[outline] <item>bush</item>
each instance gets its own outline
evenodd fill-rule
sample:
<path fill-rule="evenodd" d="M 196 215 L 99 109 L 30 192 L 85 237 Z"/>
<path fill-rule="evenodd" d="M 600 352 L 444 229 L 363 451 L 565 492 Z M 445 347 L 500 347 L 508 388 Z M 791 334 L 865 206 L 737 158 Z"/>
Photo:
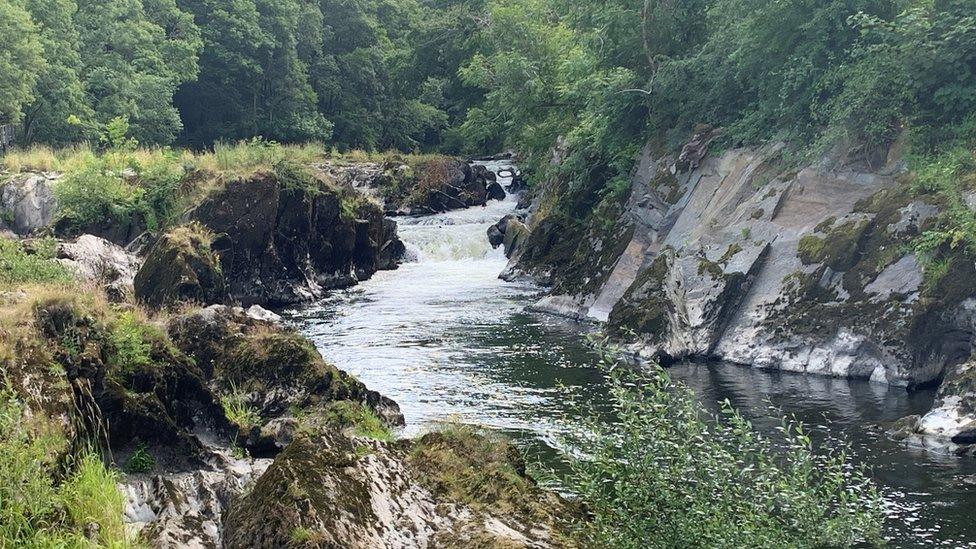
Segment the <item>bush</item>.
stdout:
<path fill-rule="evenodd" d="M 658 366 L 643 374 L 624 367 L 609 369 L 613 407 L 617 421 L 611 423 L 595 412 L 574 442 L 581 452 L 571 454 L 572 486 L 591 509 L 594 517 L 580 527 L 586 546 L 632 548 L 687 546 L 692 539 L 698 547 L 836 547 L 878 543 L 883 519 L 880 497 L 863 472 L 851 465 L 844 450 L 828 449 L 815 450 L 802 425 L 784 419 L 781 445 L 760 434 L 726 401 L 720 418 L 707 417 L 691 390 L 675 382 Z"/>
<path fill-rule="evenodd" d="M 54 253 L 53 240 L 43 240 L 38 242 L 33 253 L 28 253 L 22 242 L 4 238 L 0 238 L 0 288 L 10 288 L 26 284 L 39 283 L 68 283 L 72 281 L 72 276 L 62 264 L 53 261 Z"/>

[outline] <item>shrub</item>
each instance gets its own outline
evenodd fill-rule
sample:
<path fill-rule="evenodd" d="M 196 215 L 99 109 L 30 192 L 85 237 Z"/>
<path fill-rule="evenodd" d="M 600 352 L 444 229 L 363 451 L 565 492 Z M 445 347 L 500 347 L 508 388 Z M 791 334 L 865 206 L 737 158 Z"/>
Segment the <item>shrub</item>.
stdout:
<path fill-rule="evenodd" d="M 132 474 L 147 473 L 153 470 L 156 462 L 154 457 L 149 453 L 144 445 L 140 445 L 133 453 L 126 462 L 124 468 L 126 472 Z"/>
<path fill-rule="evenodd" d="M 0 287 L 9 288 L 32 283 L 68 283 L 72 281 L 72 276 L 63 265 L 53 260 L 54 253 L 53 240 L 40 240 L 33 253 L 28 253 L 22 242 L 4 238 L 0 238 Z"/>
<path fill-rule="evenodd" d="M 726 401 L 720 418 L 707 417 L 691 390 L 673 381 L 664 370 L 656 366 L 641 374 L 627 367 L 609 368 L 614 423 L 594 412 L 573 442 L 579 451 L 570 454 L 572 486 L 592 510 L 592 519 L 580 527 L 586 546 L 623 548 L 684 547 L 692 540 L 700 547 L 837 547 L 878 543 L 883 519 L 880 498 L 863 471 L 851 465 L 843 449 L 815 449 L 803 426 L 791 420 L 783 420 L 781 444 L 762 435 Z"/>

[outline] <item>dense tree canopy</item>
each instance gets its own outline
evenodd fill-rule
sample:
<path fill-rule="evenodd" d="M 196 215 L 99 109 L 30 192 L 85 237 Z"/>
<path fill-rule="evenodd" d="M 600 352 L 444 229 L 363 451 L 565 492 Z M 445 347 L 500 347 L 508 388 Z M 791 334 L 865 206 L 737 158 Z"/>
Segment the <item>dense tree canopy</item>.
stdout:
<path fill-rule="evenodd" d="M 700 123 L 722 128 L 727 145 L 758 143 L 778 138 L 810 151 L 842 139 L 865 152 L 886 144 L 907 130 L 928 149 L 973 136 L 976 83 L 976 0 L 793 0 L 771 3 L 760 0 L 609 0 L 605 2 L 549 0 L 0 0 L 1 49 L 0 117 L 22 123 L 24 141 L 59 144 L 93 138 L 115 117 L 128 118 L 131 136 L 143 143 L 180 143 L 197 147 L 258 136 L 285 142 L 320 140 L 338 148 L 477 151 L 515 147 L 534 160 L 542 159 L 561 135 L 574 151 L 566 170 L 590 170 L 612 184 L 626 174 L 635 149 L 652 137 L 674 148 Z"/>

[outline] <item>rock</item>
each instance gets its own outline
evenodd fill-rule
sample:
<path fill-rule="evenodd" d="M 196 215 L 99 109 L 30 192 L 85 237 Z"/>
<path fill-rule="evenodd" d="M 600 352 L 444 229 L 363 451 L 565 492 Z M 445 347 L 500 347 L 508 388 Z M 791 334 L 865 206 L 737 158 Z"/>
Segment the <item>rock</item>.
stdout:
<path fill-rule="evenodd" d="M 265 322 L 277 324 L 282 322 L 282 317 L 257 305 L 252 305 L 245 313 L 249 318 Z"/>
<path fill-rule="evenodd" d="M 501 201 L 505 199 L 507 195 L 505 191 L 501 185 L 496 182 L 489 185 L 487 189 L 487 199 L 492 200 Z"/>
<path fill-rule="evenodd" d="M 697 129 L 695 134 L 691 141 L 684 145 L 673 168 L 673 173 L 684 173 L 698 168 L 708 153 L 708 148 L 711 142 L 720 135 L 720 132 L 707 127 Z"/>
<path fill-rule="evenodd" d="M 487 231 L 487 235 L 492 248 L 496 249 L 503 244 L 504 240 L 504 233 L 500 229 L 497 224 L 489 227 Z"/>
<path fill-rule="evenodd" d="M 133 293 L 134 278 L 141 265 L 141 260 L 119 246 L 101 238 L 91 235 L 84 235 L 72 241 L 59 243 L 57 249 L 57 260 L 74 273 L 80 280 L 97 283 L 103 287 L 109 300 L 116 303 L 126 302 Z"/>
<path fill-rule="evenodd" d="M 172 318 L 167 330 L 175 346 L 192 358 L 210 380 L 223 390 L 245 395 L 247 402 L 261 418 L 256 427 L 263 428 L 271 421 L 292 416 L 294 410 L 325 410 L 334 403 L 344 401 L 357 403 L 367 407 L 389 427 L 403 426 L 404 418 L 395 402 L 369 389 L 359 381 L 324 361 L 312 343 L 299 334 L 276 323 L 256 318 L 239 308 L 216 305 Z M 254 436 L 251 441 L 264 447 L 267 436 Z"/>
<path fill-rule="evenodd" d="M 0 194 L 0 217 L 4 228 L 8 228 L 20 236 L 26 236 L 52 225 L 58 210 L 57 202 L 53 188 L 55 180 L 39 174 L 23 174 L 15 176 L 3 184 Z"/>
<path fill-rule="evenodd" d="M 194 471 L 155 475 L 145 479 L 138 476 L 128 475 L 120 486 L 125 500 L 124 522 L 126 526 L 140 533 L 152 547 L 163 549 L 177 549 L 187 547 L 220 547 L 222 542 L 223 519 L 230 501 L 244 492 L 258 480 L 272 463 L 270 459 L 237 459 L 226 450 L 211 448 L 206 459 L 208 467 Z"/>
<path fill-rule="evenodd" d="M 976 444 L 976 396 L 976 360 L 971 360 L 952 367 L 941 385 L 932 409 L 919 420 L 915 428 L 916 432 L 920 435 L 960 445 L 971 445 Z"/>
<path fill-rule="evenodd" d="M 403 256 L 403 246 L 396 235 L 396 224 L 385 219 L 381 208 L 354 191 L 335 187 L 300 166 L 278 166 L 276 173 L 260 173 L 246 180 L 234 181 L 217 190 L 186 215 L 187 219 L 198 221 L 217 235 L 212 247 L 218 254 L 231 298 L 246 304 L 283 305 L 307 302 L 320 298 L 326 290 L 350 286 L 372 276 L 377 270 L 394 268 Z"/>
<path fill-rule="evenodd" d="M 150 307 L 163 308 L 187 302 L 206 303 L 217 303 L 226 301 L 228 297 L 220 262 L 212 247 L 214 236 L 200 224 L 189 224 L 174 229 L 162 237 L 151 249 L 143 265 L 135 276 L 134 285 L 136 298 Z"/>
<path fill-rule="evenodd" d="M 607 210 L 585 223 L 582 214 L 566 214 L 593 194 L 586 181 L 573 181 L 581 190 L 566 195 L 567 182 L 556 177 L 540 183 L 541 200 L 559 200 L 557 206 L 532 219 L 532 231 L 507 268 L 505 277 L 529 276 L 553 288 L 539 308 L 603 322 L 609 320 L 608 330 L 630 344 L 627 351 L 641 357 L 715 359 L 767 368 L 912 386 L 937 380 L 946 369 L 970 357 L 976 312 L 965 305 L 976 297 L 976 258 L 962 247 L 955 249 L 945 277 L 927 281 L 911 250 L 915 237 L 932 224 L 940 211 L 937 200 L 909 192 L 896 170 L 868 172 L 838 163 L 821 163 L 786 171 L 779 165 L 782 143 L 755 149 L 733 149 L 711 157 L 706 150 L 716 132 L 700 131 L 678 157 L 659 153 L 650 142 L 638 157 L 630 193 L 615 210 Z"/>
<path fill-rule="evenodd" d="M 518 452 L 511 452 L 476 434 L 433 434 L 415 442 L 393 443 L 349 439 L 333 431 L 299 435 L 275 460 L 249 493 L 233 501 L 226 518 L 224 544 L 226 548 L 281 547 L 302 543 L 318 547 L 560 547 L 566 544 L 569 518 L 579 513 L 559 497 L 538 488 L 524 473 L 524 466 L 515 457 Z M 454 481 L 461 470 L 474 472 L 481 479 L 476 490 Z"/>
<path fill-rule="evenodd" d="M 518 252 L 529 237 L 530 232 L 527 226 L 517 218 L 509 220 L 505 228 L 503 244 L 506 257 L 511 258 Z"/>

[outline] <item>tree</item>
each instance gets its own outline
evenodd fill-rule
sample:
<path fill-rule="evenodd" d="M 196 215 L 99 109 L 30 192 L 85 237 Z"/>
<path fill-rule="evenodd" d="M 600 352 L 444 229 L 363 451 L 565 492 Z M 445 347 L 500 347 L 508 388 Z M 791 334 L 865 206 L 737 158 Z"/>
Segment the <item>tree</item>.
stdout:
<path fill-rule="evenodd" d="M 0 67 L 0 123 L 9 122 L 16 122 L 20 120 L 22 106 L 34 99 L 33 89 L 38 76 L 43 69 L 42 49 L 37 33 L 37 29 L 19 0 L 0 0 Z"/>
<path fill-rule="evenodd" d="M 319 28 L 321 13 L 311 2 L 294 0 L 180 0 L 180 6 L 194 15 L 202 31 L 204 46 L 200 61 L 202 70 L 199 80 L 184 85 L 177 94 L 176 102 L 186 121 L 185 141 L 201 147 L 221 138 L 231 140 L 261 135 L 270 139 L 297 141 L 329 138 L 332 124 L 316 109 L 316 95 L 309 82 L 307 61 L 300 57 L 299 51 L 312 56 L 316 48 L 304 49 Z"/>
<path fill-rule="evenodd" d="M 95 115 L 88 103 L 80 76 L 82 64 L 80 53 L 80 37 L 73 19 L 77 11 L 76 0 L 29 0 L 26 4 L 37 27 L 37 35 L 42 46 L 46 66 L 39 76 L 34 89 L 34 100 L 23 108 L 23 134 L 25 142 L 39 141 L 56 145 L 64 145 L 86 137 L 83 128 L 92 126 Z M 72 116 L 85 123 L 81 125 L 68 123 Z"/>
<path fill-rule="evenodd" d="M 145 144 L 163 144 L 171 142 L 182 129 L 180 114 L 173 105 L 173 96 L 180 85 L 195 78 L 198 72 L 197 55 L 201 46 L 200 34 L 190 15 L 181 11 L 173 0 L 80 0 L 76 20 L 81 40 L 82 79 L 97 122 L 103 124 L 117 117 L 127 117 L 131 125 L 132 137 Z"/>

